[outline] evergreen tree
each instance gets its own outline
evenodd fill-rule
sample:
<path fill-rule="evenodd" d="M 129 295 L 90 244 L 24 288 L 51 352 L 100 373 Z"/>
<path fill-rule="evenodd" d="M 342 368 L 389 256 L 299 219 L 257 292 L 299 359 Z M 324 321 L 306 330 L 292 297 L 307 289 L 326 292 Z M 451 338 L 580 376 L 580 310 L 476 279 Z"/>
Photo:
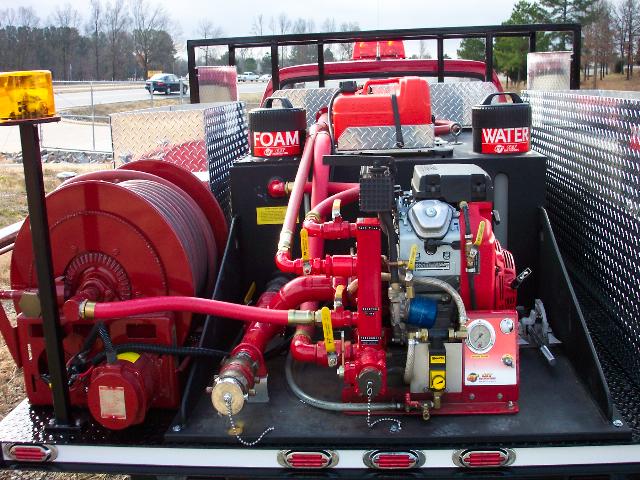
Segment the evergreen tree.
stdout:
<path fill-rule="evenodd" d="M 466 38 L 461 41 L 460 46 L 457 51 L 457 58 L 470 60 L 485 61 L 485 40 L 478 38 Z"/>
<path fill-rule="evenodd" d="M 529 39 L 521 37 L 498 37 L 495 42 L 494 53 L 494 59 L 498 70 L 506 74 L 513 82 L 519 82 L 526 79 L 527 61 L 527 54 L 529 50 Z M 542 23 L 546 15 L 537 3 L 524 0 L 519 0 L 514 7 L 510 18 L 502 25 Z M 543 51 L 547 50 L 549 46 L 550 40 L 549 36 L 538 33 L 537 38 L 536 50 Z"/>
<path fill-rule="evenodd" d="M 544 20 L 553 23 L 580 23 L 584 27 L 590 24 L 594 21 L 597 0 L 540 0 L 540 5 L 544 11 Z M 559 33 L 554 35 L 554 49 L 561 50 L 566 50 L 568 41 L 570 44 L 571 35 L 566 33 Z"/>

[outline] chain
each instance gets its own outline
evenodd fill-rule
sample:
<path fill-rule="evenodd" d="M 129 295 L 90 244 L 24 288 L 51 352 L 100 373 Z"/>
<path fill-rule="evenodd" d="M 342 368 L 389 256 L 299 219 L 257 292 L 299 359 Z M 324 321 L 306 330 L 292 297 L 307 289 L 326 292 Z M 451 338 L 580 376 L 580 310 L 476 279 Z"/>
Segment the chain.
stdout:
<path fill-rule="evenodd" d="M 223 398 L 227 407 L 227 414 L 231 428 L 234 433 L 237 440 L 243 445 L 248 447 L 253 446 L 259 443 L 263 438 L 267 434 L 275 429 L 273 426 L 268 427 L 256 440 L 249 442 L 245 440 L 237 433 L 238 431 L 233 417 L 232 408 L 232 397 L 227 392 Z"/>
<path fill-rule="evenodd" d="M 401 431 L 402 427 L 401 421 L 390 417 L 383 417 L 371 422 L 371 404 L 373 391 L 372 386 L 372 382 L 368 382 L 367 387 L 367 426 L 372 429 L 376 424 L 387 421 L 395 423 L 398 426 L 394 429 L 393 425 L 390 429 L 392 432 L 396 432 Z"/>

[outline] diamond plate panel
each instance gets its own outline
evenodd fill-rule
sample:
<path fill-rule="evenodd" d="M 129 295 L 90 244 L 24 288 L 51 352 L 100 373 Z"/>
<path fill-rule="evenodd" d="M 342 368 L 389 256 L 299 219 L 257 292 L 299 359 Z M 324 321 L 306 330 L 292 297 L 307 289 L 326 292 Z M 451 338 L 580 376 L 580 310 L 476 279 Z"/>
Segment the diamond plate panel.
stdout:
<path fill-rule="evenodd" d="M 396 145 L 396 130 L 394 126 L 378 126 L 374 127 L 347 127 L 338 139 L 338 150 L 343 151 L 384 150 L 394 150 L 398 148 Z M 433 125 L 405 125 L 401 127 L 405 149 L 412 149 L 429 148 L 433 147 L 435 138 Z"/>
<path fill-rule="evenodd" d="M 110 116 L 114 158 L 126 162 L 144 159 L 155 159 L 167 161 L 178 165 L 190 171 L 204 171 L 208 168 L 204 143 L 204 111 L 207 106 L 199 106 L 183 105 L 178 107 L 165 107 L 113 114 Z"/>
<path fill-rule="evenodd" d="M 574 277 L 597 303 L 601 314 L 593 315 L 586 311 L 589 328 L 631 378 L 640 386 L 640 93 L 583 91 L 550 91 L 529 90 L 524 92 L 523 98 L 531 103 L 533 117 L 532 148 L 548 156 L 547 185 L 548 210 L 560 247 Z"/>
<path fill-rule="evenodd" d="M 336 88 L 312 88 L 308 89 L 285 89 L 274 92 L 272 96 L 284 97 L 290 100 L 293 106 L 306 109 L 307 126 L 309 127 L 315 123 L 317 112 L 323 108 L 328 106 L 332 96 L 339 90 Z"/>
<path fill-rule="evenodd" d="M 546 91 L 555 90 L 569 90 L 570 86 L 570 80 L 571 60 L 572 52 L 568 51 L 566 52 L 533 52 L 527 54 L 527 89 L 532 90 L 542 90 Z"/>
<path fill-rule="evenodd" d="M 497 88 L 490 82 L 469 81 L 465 82 L 443 83 L 434 83 L 430 84 L 430 90 L 432 106 L 432 112 L 437 119 L 442 119 L 454 121 L 465 127 L 471 127 L 472 107 L 480 103 L 488 94 L 496 92 Z"/>
<path fill-rule="evenodd" d="M 211 188 L 225 214 L 229 223 L 231 219 L 231 207 L 229 173 L 230 168 L 233 162 L 249 154 L 248 130 L 244 102 L 234 102 L 215 106 L 205 109 L 204 117 L 206 136 L 206 148 L 208 161 L 209 179 Z"/>

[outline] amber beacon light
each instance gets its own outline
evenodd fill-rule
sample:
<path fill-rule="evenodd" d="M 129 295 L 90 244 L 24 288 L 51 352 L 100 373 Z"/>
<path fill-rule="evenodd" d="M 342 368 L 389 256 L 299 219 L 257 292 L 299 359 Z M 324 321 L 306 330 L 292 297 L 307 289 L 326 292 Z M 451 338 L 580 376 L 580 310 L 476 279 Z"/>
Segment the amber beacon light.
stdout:
<path fill-rule="evenodd" d="M 35 121 L 55 116 L 55 110 L 51 72 L 44 70 L 35 71 L 0 72 L 0 122 Z"/>

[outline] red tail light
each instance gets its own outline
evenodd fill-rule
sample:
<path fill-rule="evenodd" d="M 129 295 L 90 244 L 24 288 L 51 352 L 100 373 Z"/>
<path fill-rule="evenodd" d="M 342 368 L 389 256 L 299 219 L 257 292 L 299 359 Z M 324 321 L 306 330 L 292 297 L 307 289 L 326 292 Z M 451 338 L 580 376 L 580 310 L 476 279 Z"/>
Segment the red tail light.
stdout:
<path fill-rule="evenodd" d="M 56 456 L 56 448 L 43 445 L 26 445 L 14 444 L 7 448 L 5 446 L 5 455 L 11 459 L 22 462 L 28 462 L 41 463 L 53 460 Z"/>
<path fill-rule="evenodd" d="M 515 452 L 508 449 L 495 449 L 493 450 L 462 450 L 454 453 L 453 459 L 455 464 L 462 467 L 473 468 L 488 468 L 503 467 L 512 464 L 515 459 Z"/>
<path fill-rule="evenodd" d="M 338 457 L 336 453 L 331 451 L 322 451 L 304 452 L 291 450 L 278 452 L 277 460 L 280 465 L 287 468 L 306 469 L 321 469 L 335 466 L 338 462 Z"/>
<path fill-rule="evenodd" d="M 417 468 L 423 465 L 425 461 L 425 458 L 422 452 L 415 451 L 397 452 L 390 452 L 376 450 L 365 453 L 363 460 L 365 464 L 370 468 L 379 469 L 406 469 Z"/>
<path fill-rule="evenodd" d="M 163 82 L 157 82 L 156 85 L 159 86 L 163 86 L 166 84 Z"/>

